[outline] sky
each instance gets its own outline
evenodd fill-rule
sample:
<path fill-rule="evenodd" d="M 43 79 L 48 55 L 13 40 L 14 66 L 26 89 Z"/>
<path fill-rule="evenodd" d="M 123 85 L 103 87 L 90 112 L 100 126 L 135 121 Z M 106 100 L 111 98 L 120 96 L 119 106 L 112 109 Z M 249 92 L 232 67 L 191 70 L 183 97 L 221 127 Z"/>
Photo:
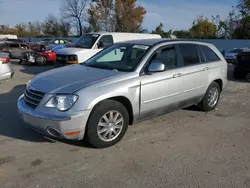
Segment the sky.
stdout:
<path fill-rule="evenodd" d="M 143 25 L 142 26 L 150 31 L 154 29 L 162 21 L 165 30 L 174 29 L 188 29 L 196 18 L 201 15 L 211 18 L 211 15 L 220 15 L 222 18 L 227 16 L 233 5 L 236 5 L 237 0 L 138 0 L 139 4 L 141 4 L 147 11 Z M 60 12 L 59 10 L 62 0 L 0 0 L 0 24 L 6 24 L 12 26 L 19 23 L 26 23 L 30 21 L 43 21 L 49 13 L 56 16 L 60 16 Z"/>

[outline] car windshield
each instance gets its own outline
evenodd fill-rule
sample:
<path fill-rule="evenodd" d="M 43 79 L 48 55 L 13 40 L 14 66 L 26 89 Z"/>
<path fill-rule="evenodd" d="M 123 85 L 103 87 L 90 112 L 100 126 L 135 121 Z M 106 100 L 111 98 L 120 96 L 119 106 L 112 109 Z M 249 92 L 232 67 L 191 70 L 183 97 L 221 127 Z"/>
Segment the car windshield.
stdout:
<path fill-rule="evenodd" d="M 61 49 L 64 48 L 65 45 L 59 45 L 54 47 L 51 49 L 55 52 L 56 52 Z"/>
<path fill-rule="evenodd" d="M 229 53 L 239 53 L 243 51 L 243 49 L 233 49 L 229 51 L 227 52 Z"/>
<path fill-rule="evenodd" d="M 56 46 L 52 45 L 50 45 L 46 47 L 46 50 L 51 50 Z"/>
<path fill-rule="evenodd" d="M 101 35 L 93 34 L 86 34 L 84 35 L 77 40 L 75 41 L 74 46 L 77 47 L 91 49 L 94 44 L 99 37 Z"/>
<path fill-rule="evenodd" d="M 84 65 L 87 66 L 99 68 L 104 69 L 114 70 L 127 72 L 131 72 L 136 68 L 138 64 L 145 54 L 149 48 L 149 46 L 145 45 L 131 44 L 127 44 L 121 43 L 123 44 L 116 44 L 110 47 L 105 49 L 85 62 Z"/>

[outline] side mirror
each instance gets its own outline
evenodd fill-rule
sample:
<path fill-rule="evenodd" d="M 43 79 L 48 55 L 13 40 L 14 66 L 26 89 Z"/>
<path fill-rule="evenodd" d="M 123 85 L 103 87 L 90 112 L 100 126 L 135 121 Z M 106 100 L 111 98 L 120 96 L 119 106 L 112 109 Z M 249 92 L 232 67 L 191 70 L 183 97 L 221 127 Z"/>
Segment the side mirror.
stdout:
<path fill-rule="evenodd" d="M 98 45 L 99 50 L 101 48 L 104 48 L 104 45 L 102 41 L 99 41 L 97 47 Z"/>
<path fill-rule="evenodd" d="M 162 72 L 165 70 L 165 65 L 159 60 L 153 60 L 150 65 L 148 69 L 148 71 L 149 73 Z"/>

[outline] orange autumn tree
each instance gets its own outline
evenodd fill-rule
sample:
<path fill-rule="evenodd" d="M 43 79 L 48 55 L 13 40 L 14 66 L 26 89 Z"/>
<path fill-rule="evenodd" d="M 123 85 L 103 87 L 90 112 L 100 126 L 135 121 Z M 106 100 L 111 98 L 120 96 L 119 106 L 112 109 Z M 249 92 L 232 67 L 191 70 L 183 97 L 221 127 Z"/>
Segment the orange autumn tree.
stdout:
<path fill-rule="evenodd" d="M 136 0 L 94 0 L 90 5 L 90 7 L 88 11 L 88 22 L 91 29 L 91 30 L 96 31 L 100 31 L 121 32 L 140 32 L 144 29 L 142 29 L 142 25 L 146 11 L 142 6 L 138 5 Z"/>

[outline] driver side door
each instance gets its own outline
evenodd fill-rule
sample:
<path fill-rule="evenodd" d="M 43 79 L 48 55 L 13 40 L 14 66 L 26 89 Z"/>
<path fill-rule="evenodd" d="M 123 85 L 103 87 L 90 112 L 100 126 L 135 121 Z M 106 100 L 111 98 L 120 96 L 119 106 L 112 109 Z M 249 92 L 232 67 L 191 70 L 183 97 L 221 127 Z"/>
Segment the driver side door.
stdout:
<path fill-rule="evenodd" d="M 155 116 L 159 115 L 164 114 L 178 108 L 179 107 L 180 99 L 182 92 L 182 77 L 178 74 L 180 62 L 175 45 L 167 45 L 157 49 L 153 54 L 148 63 L 145 69 L 147 70 L 149 66 L 152 61 L 157 60 L 161 62 L 165 65 L 165 70 L 162 72 L 151 73 L 147 73 L 143 74 L 140 78 L 141 86 L 141 98 L 140 115 L 140 119 L 144 119 Z"/>

